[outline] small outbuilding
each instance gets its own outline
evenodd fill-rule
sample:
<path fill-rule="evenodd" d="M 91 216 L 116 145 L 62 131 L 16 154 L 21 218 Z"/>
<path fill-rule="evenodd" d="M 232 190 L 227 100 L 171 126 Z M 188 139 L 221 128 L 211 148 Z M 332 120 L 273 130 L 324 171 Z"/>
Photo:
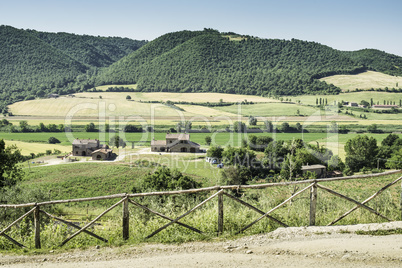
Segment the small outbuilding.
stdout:
<path fill-rule="evenodd" d="M 92 160 L 108 160 L 112 158 L 112 149 L 108 149 L 108 148 L 106 149 L 99 149 L 93 152 L 92 155 Z"/>
<path fill-rule="evenodd" d="M 317 176 L 317 178 L 322 178 L 326 177 L 326 166 L 317 164 L 315 165 L 308 165 L 302 166 L 302 171 L 303 175 L 308 172 L 311 172 L 316 174 Z"/>

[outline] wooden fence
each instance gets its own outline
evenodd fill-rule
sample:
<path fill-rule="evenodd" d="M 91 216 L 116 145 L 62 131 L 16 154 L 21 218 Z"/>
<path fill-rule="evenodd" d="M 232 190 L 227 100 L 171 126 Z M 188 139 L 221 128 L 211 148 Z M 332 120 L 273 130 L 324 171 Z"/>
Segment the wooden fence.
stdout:
<path fill-rule="evenodd" d="M 255 185 L 241 185 L 219 186 L 204 188 L 185 190 L 128 194 L 118 194 L 106 196 L 65 200 L 48 201 L 39 203 L 15 204 L 16 205 L 8 204 L 0 205 L 0 208 L 15 208 L 32 207 L 30 210 L 21 216 L 1 231 L 0 235 L 7 239 L 19 247 L 26 247 L 6 234 L 8 230 L 30 214 L 34 215 L 35 248 L 41 248 L 40 229 L 40 215 L 42 214 L 78 230 L 60 244 L 62 246 L 81 233 L 85 233 L 94 237 L 104 242 L 108 242 L 108 240 L 99 236 L 87 229 L 106 214 L 120 205 L 122 205 L 122 236 L 126 241 L 129 237 L 129 204 L 139 207 L 164 219 L 170 222 L 159 228 L 145 238 L 150 238 L 166 228 L 173 224 L 178 224 L 195 232 L 202 234 L 202 231 L 181 222 L 180 220 L 213 199 L 218 197 L 218 219 L 217 224 L 218 236 L 223 232 L 224 220 L 224 196 L 228 197 L 253 210 L 262 215 L 240 230 L 239 233 L 244 231 L 263 219 L 267 218 L 285 227 L 289 225 L 269 215 L 273 212 L 283 206 L 302 193 L 309 190 L 310 192 L 310 207 L 309 224 L 312 226 L 316 224 L 317 190 L 321 189 L 355 204 L 353 208 L 346 212 L 340 217 L 332 221 L 328 225 L 334 224 L 359 208 L 365 209 L 374 214 L 388 221 L 394 221 L 366 205 L 369 201 L 380 195 L 383 191 L 401 181 L 401 177 L 386 185 L 362 202 L 353 199 L 326 187 L 319 183 L 326 182 L 359 179 L 402 173 L 402 169 L 383 173 L 335 178 L 318 179 L 290 182 L 271 183 Z M 132 199 L 137 197 L 160 196 L 200 193 L 202 192 L 214 192 L 212 195 L 182 215 L 174 219 L 153 210 Z M 120 200 L 82 227 L 71 222 L 51 214 L 43 210 L 45 206 L 57 204 L 103 200 L 107 199 L 118 199 Z M 227 190 L 251 189 L 261 189 L 271 187 L 294 185 L 299 185 L 302 184 L 308 184 L 309 185 L 296 192 L 291 196 L 267 212 L 265 212 L 250 204 L 228 193 Z M 402 206 L 402 192 L 401 194 L 401 208 Z"/>

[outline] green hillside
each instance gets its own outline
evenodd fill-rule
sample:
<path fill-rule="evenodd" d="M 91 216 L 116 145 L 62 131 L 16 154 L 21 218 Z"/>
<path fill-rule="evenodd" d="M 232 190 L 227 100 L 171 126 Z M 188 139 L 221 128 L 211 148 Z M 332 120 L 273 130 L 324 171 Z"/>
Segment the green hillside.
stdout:
<path fill-rule="evenodd" d="M 67 33 L 55 33 L 41 32 L 30 30 L 28 32 L 51 45 L 53 47 L 63 52 L 72 58 L 90 67 L 105 67 L 115 62 L 128 55 L 147 43 L 147 41 L 140 41 L 127 38 L 113 37 L 98 37 L 86 35 L 79 35 Z"/>
<path fill-rule="evenodd" d="M 151 42 L 127 57 L 113 64 L 98 75 L 96 83 L 103 84 L 136 83 L 140 91 L 212 92 L 219 92 L 243 94 L 269 95 L 330 94 L 339 94 L 340 89 L 317 79 L 336 74 L 354 74 L 368 70 L 374 70 L 395 75 L 402 75 L 402 58 L 397 56 L 374 50 L 351 52 L 342 52 L 314 42 L 309 42 L 292 39 L 291 41 L 271 39 L 262 39 L 249 36 L 241 36 L 231 33 L 220 33 L 214 30 L 208 29 L 203 31 L 193 32 L 185 31 L 167 34 Z"/>
<path fill-rule="evenodd" d="M 0 25 L 0 112 L 6 113 L 6 105 L 26 99 L 32 99 L 36 97 L 42 97 L 52 92 L 62 94 L 71 93 L 84 90 L 92 87 L 91 78 L 97 71 L 97 67 L 107 66 L 136 50 L 147 42 L 145 41 L 138 41 L 125 38 L 84 36 L 62 33 L 47 33 L 30 30 L 23 30 L 8 26 Z"/>
<path fill-rule="evenodd" d="M 52 88 L 65 86 L 67 83 L 75 80 L 77 76 L 86 72 L 87 67 L 51 46 L 25 31 L 6 26 L 0 26 L 0 95 L 0 100 L 7 100 L 11 102 L 22 100 L 29 96 L 43 96 L 46 90 Z"/>

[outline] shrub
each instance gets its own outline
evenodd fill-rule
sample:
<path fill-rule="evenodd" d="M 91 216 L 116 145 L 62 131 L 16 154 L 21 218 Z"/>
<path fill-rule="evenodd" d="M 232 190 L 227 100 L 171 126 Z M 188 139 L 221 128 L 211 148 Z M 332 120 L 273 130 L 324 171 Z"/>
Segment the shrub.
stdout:
<path fill-rule="evenodd" d="M 61 140 L 56 139 L 58 138 L 53 137 L 49 137 L 48 142 L 50 144 L 62 143 L 59 141 Z"/>
<path fill-rule="evenodd" d="M 137 192 L 156 191 L 186 189 L 199 188 L 201 185 L 190 177 L 186 175 L 184 175 L 176 169 L 172 170 L 168 168 L 164 167 L 159 167 L 153 174 L 149 174 L 145 176 L 138 180 L 136 184 L 132 190 L 135 194 Z"/>

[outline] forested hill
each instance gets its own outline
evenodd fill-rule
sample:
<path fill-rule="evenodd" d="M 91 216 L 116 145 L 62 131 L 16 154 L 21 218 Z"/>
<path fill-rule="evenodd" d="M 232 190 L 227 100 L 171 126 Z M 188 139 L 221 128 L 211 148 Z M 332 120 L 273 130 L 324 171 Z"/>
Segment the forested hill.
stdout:
<path fill-rule="evenodd" d="M 97 75 L 96 84 L 113 84 L 138 83 L 138 90 L 149 91 L 212 92 L 212 91 L 243 94 L 284 95 L 325 93 L 330 94 L 337 94 L 341 90 L 332 85 L 319 81 L 320 77 L 337 74 L 357 73 L 369 69 L 393 74 L 402 75 L 402 58 L 376 50 L 351 52 L 342 52 L 320 44 L 292 39 L 291 41 L 271 39 L 263 39 L 247 36 L 241 36 L 231 33 L 220 33 L 214 30 L 208 29 L 203 31 L 193 32 L 185 31 L 167 34 L 149 43 L 130 55 L 113 64 Z"/>
<path fill-rule="evenodd" d="M 66 82 L 73 81 L 80 75 L 85 74 L 87 67 L 83 64 L 75 60 L 46 43 L 37 38 L 26 31 L 7 26 L 0 26 L 0 100 L 7 101 L 22 100 L 26 97 L 31 95 L 36 96 L 44 96 L 44 90 L 64 86 Z"/>
<path fill-rule="evenodd" d="M 8 26 L 0 25 L 0 112 L 5 112 L 6 105 L 14 102 L 37 97 L 42 97 L 51 92 L 65 94 L 87 89 L 92 87 L 91 79 L 100 67 L 105 67 L 128 55 L 148 42 L 116 37 L 99 37 L 61 33 L 48 33 L 31 30 L 23 30 Z"/>
<path fill-rule="evenodd" d="M 79 35 L 67 33 L 56 33 L 40 32 L 33 30 L 28 30 L 29 33 L 48 43 L 53 47 L 61 51 L 79 62 L 91 67 L 106 67 L 135 51 L 148 42 L 146 41 L 133 40 L 128 38 L 112 37 L 100 37 L 85 35 Z"/>

